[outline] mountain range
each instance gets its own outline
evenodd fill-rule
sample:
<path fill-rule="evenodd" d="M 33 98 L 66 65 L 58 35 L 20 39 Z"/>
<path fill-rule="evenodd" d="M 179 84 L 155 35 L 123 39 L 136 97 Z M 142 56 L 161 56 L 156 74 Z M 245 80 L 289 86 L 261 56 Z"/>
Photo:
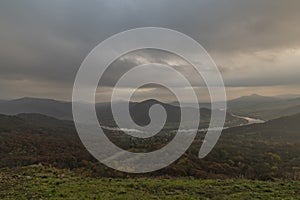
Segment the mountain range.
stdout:
<path fill-rule="evenodd" d="M 251 117 L 266 120 L 274 119 L 285 116 L 288 116 L 300 113 L 300 98 L 296 95 L 276 96 L 270 97 L 255 94 L 247 96 L 243 96 L 239 98 L 227 101 L 227 112 L 237 115 Z M 72 120 L 72 106 L 71 102 L 52 100 L 54 99 L 46 99 L 25 97 L 23 98 L 12 100 L 0 100 L 0 114 L 15 115 L 23 113 L 37 113 L 64 120 Z M 134 121 L 138 124 L 143 125 L 148 124 L 150 119 L 147 113 L 150 107 L 155 104 L 162 105 L 167 111 L 169 113 L 167 122 L 179 122 L 178 116 L 180 115 L 180 109 L 177 103 L 172 103 L 168 104 L 154 100 L 149 100 L 142 102 L 129 102 L 130 113 Z M 113 120 L 110 103 L 97 103 L 95 106 L 99 117 L 101 112 L 101 119 L 106 122 L 110 122 Z M 210 103 L 200 103 L 198 107 L 201 107 L 201 119 L 206 122 L 209 121 L 210 115 Z M 122 102 L 118 102 L 114 104 L 120 112 L 121 111 L 126 108 L 126 103 Z M 239 123 L 244 123 L 236 119 L 229 114 L 227 116 L 227 121 L 231 121 L 235 120 Z M 185 109 L 191 109 L 194 107 L 188 103 L 184 103 Z"/>
<path fill-rule="evenodd" d="M 227 111 L 234 114 L 244 116 L 261 119 L 266 121 L 268 120 L 275 119 L 280 117 L 293 115 L 299 113 L 300 113 L 300 99 L 299 95 L 289 95 L 271 96 L 273 97 L 268 96 L 264 96 L 253 94 L 248 96 L 244 96 L 234 99 L 227 101 Z M 204 108 L 210 108 L 212 104 L 204 102 L 203 103 L 199 103 L 199 107 Z M 185 107 L 186 106 L 194 107 L 195 105 L 188 103 L 184 103 Z M 173 101 L 172 105 L 177 105 L 179 104 Z M 218 102 L 215 103 L 218 105 Z"/>
<path fill-rule="evenodd" d="M 72 103 L 70 102 L 58 101 L 50 99 L 26 98 L 19 99 L 0 102 L 0 113 L 7 115 L 16 115 L 24 113 L 33 113 L 40 114 L 59 119 L 64 120 L 72 120 Z M 136 123 L 143 126 L 149 124 L 150 118 L 148 114 L 150 107 L 156 104 L 160 105 L 165 108 L 166 112 L 168 113 L 167 118 L 167 123 L 176 123 L 180 122 L 180 118 L 181 108 L 177 106 L 165 103 L 153 99 L 140 102 L 129 102 L 129 108 L 131 116 Z M 95 106 L 99 121 L 102 123 L 110 125 L 114 125 L 114 118 L 112 114 L 111 107 L 111 103 L 97 103 Z M 211 110 L 207 108 L 201 108 L 200 112 L 202 128 L 207 126 L 210 120 Z M 226 118 L 226 126 L 233 126 L 241 124 L 248 122 L 238 117 L 237 118 L 227 113 Z M 118 102 L 114 104 L 119 112 L 123 112 L 127 104 L 124 102 Z M 185 111 L 192 113 L 196 111 L 195 108 L 189 107 L 184 107 Z M 217 112 L 223 112 L 222 110 Z"/>
<path fill-rule="evenodd" d="M 50 99 L 46 99 L 34 98 L 24 97 L 26 98 L 14 99 L 15 100 L 0 101 L 0 113 L 8 115 L 16 115 L 22 113 L 36 113 L 45 115 L 53 117 L 60 119 L 71 120 L 72 118 L 72 106 L 70 102 L 59 101 Z"/>
<path fill-rule="evenodd" d="M 280 117 L 292 115 L 300 113 L 300 97 L 294 98 L 290 98 L 274 97 L 270 97 L 262 96 L 254 94 L 255 95 L 245 96 L 232 100 L 228 101 L 228 111 L 238 115 L 248 116 L 265 120 L 275 119 Z"/>

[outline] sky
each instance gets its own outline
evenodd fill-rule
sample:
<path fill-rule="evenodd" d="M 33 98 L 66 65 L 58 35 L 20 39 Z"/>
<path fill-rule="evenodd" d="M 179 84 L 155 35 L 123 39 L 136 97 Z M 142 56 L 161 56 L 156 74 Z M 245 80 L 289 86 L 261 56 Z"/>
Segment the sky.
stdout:
<path fill-rule="evenodd" d="M 229 99 L 255 93 L 268 96 L 286 94 L 300 94 L 300 28 L 299 24 L 300 16 L 300 1 L 296 0 L 222 0 L 190 0 L 186 1 L 176 0 L 154 0 L 150 1 L 130 0 L 48 0 L 2 0 L 0 6 L 0 99 L 12 99 L 26 96 L 58 99 L 63 100 L 71 100 L 73 83 L 77 72 L 83 60 L 94 47 L 102 41 L 115 34 L 129 29 L 141 27 L 163 27 L 179 31 L 191 37 L 201 44 L 213 58 L 223 77 Z M 146 50 L 131 53 L 120 58 L 114 62 L 103 80 L 103 86 L 98 88 L 97 97 L 98 101 L 108 101 L 113 84 L 124 70 L 139 64 L 151 62 L 162 62 L 182 71 L 193 84 L 201 102 L 209 99 L 205 86 L 195 77 L 190 65 L 176 55 L 155 50 Z M 166 101 L 171 100 L 169 92 L 165 89 L 156 85 L 151 85 L 136 92 L 135 99 L 158 98 Z"/>

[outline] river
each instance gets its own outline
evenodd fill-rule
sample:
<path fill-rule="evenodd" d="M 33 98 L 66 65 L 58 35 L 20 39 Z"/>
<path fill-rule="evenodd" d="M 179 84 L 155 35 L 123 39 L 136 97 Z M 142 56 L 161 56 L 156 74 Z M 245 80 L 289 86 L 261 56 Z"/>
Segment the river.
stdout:
<path fill-rule="evenodd" d="M 241 126 L 253 124 L 265 123 L 266 121 L 260 119 L 248 117 L 246 116 L 242 116 L 236 115 L 231 113 L 232 116 L 235 117 L 242 119 L 247 120 L 248 123 L 246 124 L 242 124 L 238 125 Z M 115 127 L 111 127 L 103 126 L 101 127 L 108 130 L 119 131 L 130 132 L 134 132 L 143 133 L 143 131 L 135 129 L 121 128 Z M 207 128 L 202 128 L 204 129 L 197 129 L 199 130 L 192 129 L 180 130 L 179 132 L 183 133 L 187 133 L 197 131 L 204 132 L 208 130 Z M 216 127 L 217 128 L 212 128 L 212 130 L 215 129 L 224 129 L 233 128 L 231 127 L 224 127 L 220 128 Z M 170 132 L 177 132 L 177 130 L 174 130 Z M 236 125 L 235 127 L 237 127 Z"/>
<path fill-rule="evenodd" d="M 236 115 L 234 114 L 230 114 L 234 117 L 237 117 L 238 118 L 247 120 L 249 122 L 245 125 L 254 124 L 261 123 L 265 123 L 266 121 L 260 119 L 254 118 L 243 116 Z M 244 125 L 246 124 L 243 124 L 240 126 Z"/>

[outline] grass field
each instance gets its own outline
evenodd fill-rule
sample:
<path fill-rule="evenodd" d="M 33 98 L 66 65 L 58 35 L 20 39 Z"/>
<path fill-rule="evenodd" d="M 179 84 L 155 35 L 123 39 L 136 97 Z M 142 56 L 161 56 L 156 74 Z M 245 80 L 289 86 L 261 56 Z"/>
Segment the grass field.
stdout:
<path fill-rule="evenodd" d="M 191 178 L 162 179 L 156 178 L 138 178 L 134 179 L 94 178 L 88 177 L 78 171 L 60 170 L 53 168 L 47 168 L 39 166 L 26 167 L 10 169 L 1 169 L 0 176 L 0 199 L 300 199 L 300 181 L 285 181 L 281 180 L 270 182 L 250 180 L 199 180 Z"/>

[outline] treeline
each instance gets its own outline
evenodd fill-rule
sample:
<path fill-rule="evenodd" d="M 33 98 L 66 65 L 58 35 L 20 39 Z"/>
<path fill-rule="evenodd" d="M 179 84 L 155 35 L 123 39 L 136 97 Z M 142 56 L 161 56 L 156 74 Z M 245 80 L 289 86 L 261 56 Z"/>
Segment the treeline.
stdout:
<path fill-rule="evenodd" d="M 130 176 L 168 176 L 172 177 L 185 176 L 192 176 L 198 178 L 237 178 L 254 179 L 271 180 L 275 178 L 296 179 L 300 179 L 300 170 L 299 143 L 281 142 L 272 142 L 258 139 L 244 138 L 237 137 L 233 139 L 231 136 L 223 135 L 214 150 L 204 159 L 199 159 L 197 155 L 203 139 L 203 134 L 199 134 L 198 138 L 191 147 L 181 158 L 171 165 L 161 170 L 149 174 L 135 175 Z M 61 168 L 79 169 L 89 173 L 92 176 L 119 177 L 124 177 L 129 175 L 108 168 L 96 161 L 88 152 L 81 143 L 76 133 L 70 133 L 58 132 L 54 133 L 43 130 L 35 131 L 33 130 L 29 132 L 25 131 L 13 131 L 0 133 L 0 167 L 13 167 L 37 164 L 50 165 L 54 167 Z M 161 146 L 159 136 L 154 143 L 157 147 Z M 119 140 L 124 142 L 124 146 L 128 145 L 126 139 L 123 138 Z M 135 148 L 135 145 L 129 145 L 128 148 Z"/>

